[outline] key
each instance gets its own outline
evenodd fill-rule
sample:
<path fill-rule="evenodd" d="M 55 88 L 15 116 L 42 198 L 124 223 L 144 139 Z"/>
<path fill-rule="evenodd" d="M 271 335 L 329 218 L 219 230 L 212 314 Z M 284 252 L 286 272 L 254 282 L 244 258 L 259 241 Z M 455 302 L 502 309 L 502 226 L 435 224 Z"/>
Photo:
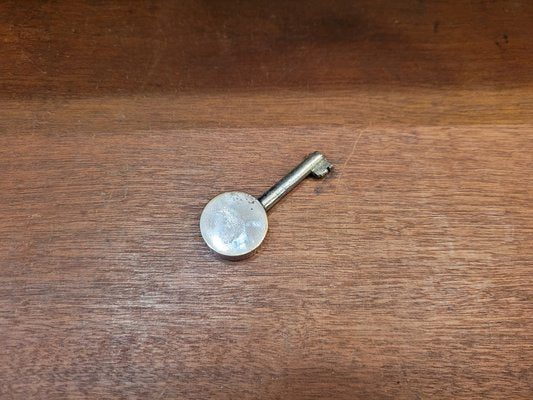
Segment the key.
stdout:
<path fill-rule="evenodd" d="M 223 258 L 231 260 L 241 260 L 254 254 L 262 243 L 268 231 L 268 223 L 267 212 L 280 200 L 303 180 L 310 175 L 316 178 L 322 178 L 332 169 L 332 165 L 320 152 L 314 152 L 308 156 L 295 168 L 260 197 L 256 198 L 247 193 L 235 191 L 223 193 L 215 197 L 205 206 L 200 218 L 200 231 L 205 242 L 212 251 Z"/>

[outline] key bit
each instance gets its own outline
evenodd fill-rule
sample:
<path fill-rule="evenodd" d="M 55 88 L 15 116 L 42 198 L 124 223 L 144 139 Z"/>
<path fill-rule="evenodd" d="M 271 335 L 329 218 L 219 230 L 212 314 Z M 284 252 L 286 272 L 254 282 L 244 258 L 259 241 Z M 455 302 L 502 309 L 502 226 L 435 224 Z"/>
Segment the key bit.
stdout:
<path fill-rule="evenodd" d="M 314 152 L 308 156 L 295 168 L 261 196 L 257 198 L 247 193 L 235 191 L 223 193 L 213 198 L 205 207 L 200 218 L 200 228 L 201 234 L 208 247 L 214 252 L 225 259 L 238 260 L 251 256 L 259 247 L 263 241 L 268 231 L 268 223 L 267 212 L 280 200 L 304 179 L 310 175 L 316 178 L 322 178 L 332 169 L 332 165 L 320 152 Z"/>

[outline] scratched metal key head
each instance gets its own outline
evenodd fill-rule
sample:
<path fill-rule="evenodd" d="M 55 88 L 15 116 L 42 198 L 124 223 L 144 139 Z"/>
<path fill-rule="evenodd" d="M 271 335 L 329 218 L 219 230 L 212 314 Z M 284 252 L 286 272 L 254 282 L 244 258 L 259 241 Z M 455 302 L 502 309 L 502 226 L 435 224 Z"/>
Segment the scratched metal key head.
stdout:
<path fill-rule="evenodd" d="M 205 206 L 200 219 L 200 230 L 203 238 L 210 249 L 224 258 L 232 260 L 237 260 L 245 258 L 253 254 L 262 243 L 268 231 L 268 221 L 266 211 L 258 199 L 244 192 L 226 192 L 215 197 Z"/>

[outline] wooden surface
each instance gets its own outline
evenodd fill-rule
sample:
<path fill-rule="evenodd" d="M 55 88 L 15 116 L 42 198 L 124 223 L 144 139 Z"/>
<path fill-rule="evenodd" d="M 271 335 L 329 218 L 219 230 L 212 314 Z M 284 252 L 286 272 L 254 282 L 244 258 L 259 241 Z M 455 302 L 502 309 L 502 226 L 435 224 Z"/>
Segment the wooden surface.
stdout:
<path fill-rule="evenodd" d="M 533 3 L 529 1 L 368 1 L 256 2 L 204 1 L 168 2 L 1 2 L 0 16 L 0 398 L 305 399 L 533 398 Z M 322 151 L 335 163 L 335 171 L 324 181 L 308 180 L 270 212 L 270 233 L 259 255 L 237 264 L 218 260 L 209 253 L 199 234 L 198 219 L 205 202 L 223 190 L 243 190 L 258 196 L 313 149 Z"/>

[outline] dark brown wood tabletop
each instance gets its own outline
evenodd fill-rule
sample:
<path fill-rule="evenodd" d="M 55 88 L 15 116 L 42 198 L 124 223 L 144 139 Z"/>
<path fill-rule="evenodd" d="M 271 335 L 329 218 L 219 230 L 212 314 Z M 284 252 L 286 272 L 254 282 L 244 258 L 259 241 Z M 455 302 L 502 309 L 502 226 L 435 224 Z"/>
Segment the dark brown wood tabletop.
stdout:
<path fill-rule="evenodd" d="M 520 1 L 214 1 L 0 1 L 0 399 L 64 398 L 215 399 L 533 399 L 533 1 Z M 222 191 L 241 190 L 258 196 L 314 149 L 323 152 L 336 167 L 324 180 L 308 179 L 269 212 L 269 236 L 256 256 L 240 262 L 221 261 L 208 251 L 199 233 L 199 215 L 209 199 Z"/>

